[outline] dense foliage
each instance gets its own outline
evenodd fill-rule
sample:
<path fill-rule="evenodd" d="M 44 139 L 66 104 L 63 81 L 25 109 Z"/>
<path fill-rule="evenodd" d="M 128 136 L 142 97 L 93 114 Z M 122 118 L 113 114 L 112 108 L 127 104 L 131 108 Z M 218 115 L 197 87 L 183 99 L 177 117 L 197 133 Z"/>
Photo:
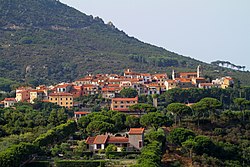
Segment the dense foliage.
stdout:
<path fill-rule="evenodd" d="M 30 83 L 35 85 L 43 83 L 44 84 L 62 81 L 74 80 L 88 73 L 121 73 L 123 69 L 128 68 L 143 72 L 166 72 L 171 73 L 172 67 L 179 71 L 194 71 L 200 63 L 205 70 L 205 75 L 212 77 L 226 76 L 230 75 L 236 78 L 245 84 L 249 82 L 249 72 L 242 72 L 211 65 L 186 57 L 177 54 L 158 47 L 143 43 L 136 39 L 127 35 L 110 24 L 105 24 L 100 18 L 86 15 L 72 8 L 67 6 L 56 0 L 0 0 L 0 76 L 22 82 Z"/>
<path fill-rule="evenodd" d="M 14 145 L 8 149 L 4 151 L 0 152 L 0 166 L 5 167 L 19 167 L 22 162 L 23 162 L 29 158 L 32 154 L 37 153 L 38 149 L 37 147 L 29 143 L 21 143 L 17 145 Z"/>

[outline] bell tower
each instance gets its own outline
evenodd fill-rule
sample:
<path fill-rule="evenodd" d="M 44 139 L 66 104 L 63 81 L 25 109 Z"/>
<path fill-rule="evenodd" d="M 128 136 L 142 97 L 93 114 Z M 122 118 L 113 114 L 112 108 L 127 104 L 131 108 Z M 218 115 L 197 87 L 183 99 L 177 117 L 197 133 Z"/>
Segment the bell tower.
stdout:
<path fill-rule="evenodd" d="M 201 65 L 198 65 L 197 70 L 197 78 L 203 77 L 202 76 L 202 71 L 203 73 Z"/>

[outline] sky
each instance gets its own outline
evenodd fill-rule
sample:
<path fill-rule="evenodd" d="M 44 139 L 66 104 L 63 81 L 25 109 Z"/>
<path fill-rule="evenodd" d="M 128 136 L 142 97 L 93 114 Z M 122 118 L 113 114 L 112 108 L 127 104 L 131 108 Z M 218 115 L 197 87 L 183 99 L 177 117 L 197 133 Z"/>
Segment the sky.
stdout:
<path fill-rule="evenodd" d="M 250 70 L 250 0 L 102 0 L 59 0 L 63 3 L 75 8 L 88 15 L 97 16 L 103 19 L 106 23 L 110 21 L 119 29 L 124 31 L 125 33 L 138 39 L 144 42 L 152 44 L 182 55 L 190 57 L 209 63 L 218 60 L 228 61 L 236 65 L 246 66 L 246 69 Z"/>

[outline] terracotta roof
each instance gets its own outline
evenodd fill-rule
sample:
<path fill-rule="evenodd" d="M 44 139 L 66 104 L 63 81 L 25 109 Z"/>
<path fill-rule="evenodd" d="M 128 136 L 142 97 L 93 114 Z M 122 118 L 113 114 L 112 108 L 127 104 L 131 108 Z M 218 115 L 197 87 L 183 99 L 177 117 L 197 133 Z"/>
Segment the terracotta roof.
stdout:
<path fill-rule="evenodd" d="M 89 87 L 87 88 L 92 88 L 97 87 L 97 86 L 90 84 L 87 84 L 83 85 L 84 88 Z"/>
<path fill-rule="evenodd" d="M 212 86 L 216 84 L 210 83 L 200 83 L 200 86 Z"/>
<path fill-rule="evenodd" d="M 93 79 L 91 78 L 81 78 L 79 79 L 75 81 L 91 81 Z"/>
<path fill-rule="evenodd" d="M 105 144 L 107 140 L 108 136 L 109 135 L 97 135 L 95 138 L 94 142 L 92 143 L 95 144 Z"/>
<path fill-rule="evenodd" d="M 144 132 L 144 128 L 130 128 L 129 134 L 131 135 L 132 134 L 136 134 L 134 135 L 139 134 L 143 134 Z"/>
<path fill-rule="evenodd" d="M 115 108 L 112 110 L 116 111 L 125 112 L 130 111 L 129 108 Z"/>
<path fill-rule="evenodd" d="M 63 84 L 61 85 L 57 85 L 56 88 L 65 88 L 69 86 L 72 86 L 72 84 Z"/>
<path fill-rule="evenodd" d="M 115 101 L 138 101 L 138 97 L 134 97 L 136 98 L 114 98 L 113 97 L 112 102 Z"/>
<path fill-rule="evenodd" d="M 93 144 L 96 137 L 88 137 L 86 141 L 86 144 Z"/>
<path fill-rule="evenodd" d="M 50 96 L 73 96 L 71 93 L 67 93 L 61 92 L 59 93 L 52 93 L 48 95 Z"/>
<path fill-rule="evenodd" d="M 38 92 L 43 93 L 45 92 L 42 90 L 30 90 L 30 92 L 35 92 L 40 93 Z"/>
<path fill-rule="evenodd" d="M 16 101 L 16 99 L 14 98 L 5 98 L 4 101 Z"/>
<path fill-rule="evenodd" d="M 85 115 L 90 114 L 90 112 L 82 111 L 78 111 L 73 113 L 76 114 Z"/>
<path fill-rule="evenodd" d="M 109 84 L 106 86 L 111 87 L 119 87 L 119 84 Z"/>
<path fill-rule="evenodd" d="M 151 74 L 149 73 L 142 73 L 139 75 L 144 76 L 151 76 Z"/>
<path fill-rule="evenodd" d="M 101 89 L 103 90 L 101 91 L 118 91 L 122 89 L 123 88 L 117 87 L 105 87 Z"/>
<path fill-rule="evenodd" d="M 108 138 L 107 143 L 111 144 L 114 143 L 129 143 L 129 139 L 126 137 L 114 137 L 112 136 Z"/>
<path fill-rule="evenodd" d="M 170 83 L 174 83 L 178 81 L 174 80 L 167 80 L 166 82 Z"/>

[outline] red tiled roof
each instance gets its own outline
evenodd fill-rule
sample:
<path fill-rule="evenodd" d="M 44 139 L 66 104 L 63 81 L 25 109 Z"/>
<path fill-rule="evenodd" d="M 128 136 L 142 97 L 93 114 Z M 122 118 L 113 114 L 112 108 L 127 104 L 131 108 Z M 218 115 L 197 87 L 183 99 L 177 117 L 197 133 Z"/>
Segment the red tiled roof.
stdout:
<path fill-rule="evenodd" d="M 69 86 L 72 86 L 72 84 L 65 84 L 61 85 L 58 85 L 55 87 L 60 88 L 65 88 Z"/>
<path fill-rule="evenodd" d="M 130 111 L 129 108 L 115 108 L 112 110 L 117 111 L 123 112 Z"/>
<path fill-rule="evenodd" d="M 200 83 L 200 86 L 213 86 L 215 84 L 211 83 Z"/>
<path fill-rule="evenodd" d="M 14 98 L 5 98 L 4 101 L 16 101 L 16 99 Z"/>
<path fill-rule="evenodd" d="M 74 96 L 70 93 L 67 93 L 62 92 L 58 93 L 52 93 L 48 96 Z"/>
<path fill-rule="evenodd" d="M 30 90 L 30 92 L 35 92 L 40 93 L 38 92 L 44 93 L 44 91 L 40 89 L 41 90 Z"/>
<path fill-rule="evenodd" d="M 109 137 L 107 141 L 107 143 L 111 144 L 114 143 L 129 143 L 129 139 L 126 137 L 115 137 L 111 136 L 113 137 Z"/>
<path fill-rule="evenodd" d="M 111 87 L 119 87 L 119 84 L 109 84 L 106 86 Z"/>
<path fill-rule="evenodd" d="M 105 144 L 107 140 L 108 136 L 109 135 L 97 135 L 95 138 L 94 142 L 92 143 L 95 144 Z"/>
<path fill-rule="evenodd" d="M 85 88 L 88 88 L 86 87 L 91 88 L 97 87 L 97 86 L 90 84 L 86 84 L 82 86 Z"/>
<path fill-rule="evenodd" d="M 82 111 L 78 111 L 73 113 L 76 114 L 85 115 L 90 114 L 90 112 Z"/>
<path fill-rule="evenodd" d="M 146 77 L 150 77 L 152 75 L 149 73 L 143 73 L 139 75 Z"/>
<path fill-rule="evenodd" d="M 144 128 L 130 128 L 129 134 L 131 135 L 132 134 L 136 134 L 134 135 L 139 134 L 143 134 L 144 132 Z"/>
<path fill-rule="evenodd" d="M 96 137 L 88 137 L 86 141 L 86 144 L 94 144 L 94 141 Z"/>
<path fill-rule="evenodd" d="M 113 97 L 112 102 L 115 101 L 138 101 L 138 97 L 134 97 L 136 98 L 114 98 Z"/>
<path fill-rule="evenodd" d="M 93 79 L 91 78 L 81 78 L 79 79 L 75 81 L 91 81 Z"/>
<path fill-rule="evenodd" d="M 117 87 L 105 87 L 101 89 L 103 90 L 101 91 L 118 91 L 122 89 L 123 88 Z"/>

